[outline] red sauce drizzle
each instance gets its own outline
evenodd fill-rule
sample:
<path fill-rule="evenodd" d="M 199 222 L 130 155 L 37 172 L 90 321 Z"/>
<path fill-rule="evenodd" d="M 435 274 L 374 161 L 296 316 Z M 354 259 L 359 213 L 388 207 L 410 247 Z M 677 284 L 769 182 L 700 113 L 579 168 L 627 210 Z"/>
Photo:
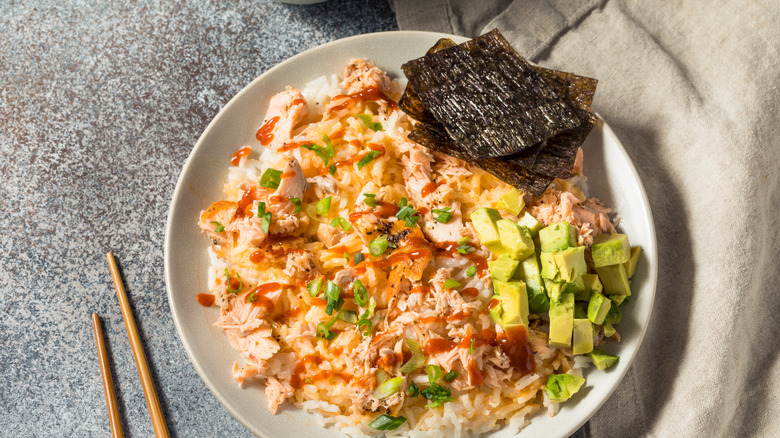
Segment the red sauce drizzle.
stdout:
<path fill-rule="evenodd" d="M 261 250 L 257 250 L 252 253 L 249 258 L 252 263 L 259 263 L 265 258 L 264 254 L 266 254 Z"/>
<path fill-rule="evenodd" d="M 355 103 L 369 101 L 385 101 L 391 109 L 398 109 L 397 103 L 384 94 L 377 87 L 373 86 L 353 94 L 347 95 L 341 95 L 333 97 L 332 101 L 344 100 L 343 102 L 330 108 L 328 112 L 336 112 L 347 108 Z"/>
<path fill-rule="evenodd" d="M 484 381 L 484 373 L 480 369 L 474 360 L 470 360 L 467 369 L 468 370 L 469 384 L 473 386 L 480 386 Z"/>
<path fill-rule="evenodd" d="M 246 211 L 247 207 L 251 207 L 254 201 L 259 199 L 258 191 L 256 187 L 252 187 L 244 193 L 238 204 L 236 216 L 246 216 Z"/>
<path fill-rule="evenodd" d="M 278 149 L 278 151 L 283 152 L 298 148 L 305 144 L 309 144 L 312 142 L 291 142 L 285 144 Z"/>
<path fill-rule="evenodd" d="M 349 144 L 359 149 L 362 148 L 362 141 L 361 141 L 357 139 L 352 139 L 354 140 L 350 140 Z"/>
<path fill-rule="evenodd" d="M 393 253 L 389 256 L 381 259 L 370 262 L 372 266 L 382 269 L 387 269 L 397 264 L 407 260 L 416 260 L 422 258 L 431 257 L 431 251 L 427 248 L 419 248 L 409 251 L 398 251 Z"/>
<path fill-rule="evenodd" d="M 280 178 L 289 178 L 294 177 L 298 174 L 296 172 L 291 170 L 283 173 L 280 176 Z"/>
<path fill-rule="evenodd" d="M 316 355 L 306 355 L 295 365 L 294 370 L 290 379 L 290 383 L 293 388 L 298 389 L 302 387 L 304 383 L 303 375 L 306 373 L 307 367 L 307 363 L 311 363 L 315 365 L 319 365 L 322 361 L 322 358 Z"/>
<path fill-rule="evenodd" d="M 410 290 L 410 294 L 413 293 L 419 293 L 426 294 L 430 292 L 430 287 L 421 285 L 415 287 Z"/>
<path fill-rule="evenodd" d="M 465 288 L 460 292 L 462 296 L 467 297 L 473 298 L 478 296 L 479 292 L 478 288 L 470 287 L 469 288 Z"/>
<path fill-rule="evenodd" d="M 458 243 L 456 242 L 446 242 L 437 247 L 439 254 L 448 257 L 457 257 L 459 256 L 467 259 L 473 263 L 477 268 L 478 275 L 481 277 L 487 275 L 488 269 L 488 265 L 486 259 L 473 253 L 462 254 L 457 251 Z"/>
<path fill-rule="evenodd" d="M 513 327 L 509 328 L 504 332 L 497 335 L 498 344 L 509 358 L 511 363 L 515 369 L 525 376 L 535 371 L 535 363 L 533 359 L 533 352 L 530 343 L 530 337 L 527 328 L 523 325 Z"/>
<path fill-rule="evenodd" d="M 371 209 L 371 210 L 355 212 L 349 214 L 349 221 L 354 222 L 364 215 L 370 213 L 374 214 L 378 217 L 387 218 L 395 215 L 401 209 L 396 205 L 388 202 L 378 201 L 378 206 Z"/>
<path fill-rule="evenodd" d="M 279 121 L 280 117 L 276 116 L 267 121 L 257 132 L 256 135 L 257 140 L 264 146 L 268 145 L 272 141 L 274 137 L 274 133 L 273 133 L 276 123 Z"/>
<path fill-rule="evenodd" d="M 422 317 L 418 319 L 418 322 L 422 324 L 438 323 L 442 323 L 446 320 L 443 317 L 439 316 L 430 316 L 426 317 Z"/>
<path fill-rule="evenodd" d="M 197 294 L 196 299 L 199 304 L 205 307 L 209 307 L 215 304 L 215 295 L 211 294 L 199 293 L 201 294 Z"/>
<path fill-rule="evenodd" d="M 304 99 L 300 98 L 297 98 L 292 101 L 289 106 L 291 107 L 297 105 L 301 104 L 305 104 L 305 103 Z"/>
<path fill-rule="evenodd" d="M 244 299 L 248 303 L 250 303 L 254 306 L 260 306 L 265 308 L 268 313 L 272 312 L 274 310 L 275 306 L 274 302 L 266 296 L 267 294 L 281 289 L 282 285 L 273 281 L 272 283 L 268 283 L 258 286 L 248 293 L 246 295 Z M 250 301 L 251 298 L 255 301 Z"/>
<path fill-rule="evenodd" d="M 236 152 L 232 156 L 230 161 L 233 166 L 238 166 L 240 163 L 241 159 L 247 156 L 248 156 L 251 151 L 251 147 L 245 147 L 240 149 Z"/>
<path fill-rule="evenodd" d="M 429 356 L 433 354 L 448 352 L 455 348 L 458 344 L 454 342 L 445 339 L 439 338 L 432 338 L 427 340 L 423 346 L 423 350 L 425 354 Z"/>
<path fill-rule="evenodd" d="M 437 190 L 437 188 L 443 183 L 431 182 L 430 182 L 423 187 L 420 194 L 422 198 L 424 198 L 430 194 Z"/>

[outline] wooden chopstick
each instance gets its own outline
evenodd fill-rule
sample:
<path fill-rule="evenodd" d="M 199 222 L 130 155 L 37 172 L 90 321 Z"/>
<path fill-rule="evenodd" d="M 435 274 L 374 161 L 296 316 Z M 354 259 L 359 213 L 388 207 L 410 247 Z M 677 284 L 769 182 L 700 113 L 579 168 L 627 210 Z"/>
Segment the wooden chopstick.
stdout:
<path fill-rule="evenodd" d="M 131 311 L 130 306 L 113 254 L 108 251 L 107 258 L 123 316 L 139 374 L 152 421 L 156 437 L 161 438 L 165 438 L 169 437 L 167 427 L 157 395 L 150 370 L 148 366 L 141 339 Z"/>
<path fill-rule="evenodd" d="M 113 438 L 124 438 L 112 377 L 100 321 L 97 313 L 92 313 L 92 319 L 94 334 L 99 357 L 102 379 L 109 416 L 110 425 Z"/>

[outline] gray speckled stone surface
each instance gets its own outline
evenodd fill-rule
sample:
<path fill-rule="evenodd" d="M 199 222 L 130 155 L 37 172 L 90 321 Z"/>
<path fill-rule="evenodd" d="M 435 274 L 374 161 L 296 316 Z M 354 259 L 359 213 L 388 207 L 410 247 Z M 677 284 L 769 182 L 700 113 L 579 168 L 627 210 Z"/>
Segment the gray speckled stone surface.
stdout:
<path fill-rule="evenodd" d="M 249 432 L 222 407 L 194 371 L 177 336 L 169 310 L 163 276 L 163 246 L 165 218 L 178 173 L 197 138 L 219 109 L 238 91 L 269 67 L 304 50 L 344 36 L 397 29 L 394 15 L 386 3 L 367 0 L 333 1 L 311 6 L 294 6 L 262 1 L 203 2 L 118 1 L 113 3 L 38 1 L 0 3 L 0 255 L 0 437 L 109 436 L 109 427 L 89 315 L 96 311 L 102 316 L 126 436 L 154 435 L 131 351 L 104 256 L 111 249 L 119 260 L 171 434 L 183 437 L 250 436 Z"/>

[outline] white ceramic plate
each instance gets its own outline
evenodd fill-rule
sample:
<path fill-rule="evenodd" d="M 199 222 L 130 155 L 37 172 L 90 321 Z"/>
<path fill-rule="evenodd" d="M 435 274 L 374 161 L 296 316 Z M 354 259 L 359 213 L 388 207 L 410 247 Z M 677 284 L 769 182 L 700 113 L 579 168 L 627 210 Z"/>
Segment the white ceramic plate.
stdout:
<path fill-rule="evenodd" d="M 338 40 L 301 53 L 267 71 L 243 89 L 221 110 L 196 143 L 180 174 L 170 208 L 166 230 L 165 251 L 165 276 L 171 310 L 178 333 L 193 365 L 203 380 L 217 398 L 241 423 L 258 436 L 279 438 L 304 436 L 333 437 L 342 436 L 336 430 L 319 428 L 313 416 L 288 405 L 275 417 L 267 411 L 265 397 L 261 386 L 239 388 L 231 376 L 232 363 L 240 357 L 230 346 L 222 331 L 212 326 L 218 316 L 218 309 L 201 307 L 195 300 L 196 293 L 208 292 L 206 273 L 209 265 L 206 251 L 209 241 L 196 225 L 200 212 L 221 197 L 231 155 L 239 148 L 257 143 L 254 136 L 262 121 L 269 98 L 289 84 L 299 87 L 321 75 L 338 73 L 349 60 L 356 57 L 372 59 L 394 77 L 403 77 L 400 67 L 403 62 L 423 55 L 439 38 L 449 37 L 462 42 L 462 37 L 434 33 L 402 31 L 370 34 Z M 590 192 L 619 213 L 622 231 L 628 234 L 632 245 L 641 245 L 644 251 L 632 283 L 633 295 L 624 309 L 623 322 L 618 326 L 624 339 L 620 345 L 609 345 L 607 349 L 620 355 L 620 361 L 604 373 L 592 367 L 586 372 L 587 383 L 552 419 L 543 413 L 535 417 L 519 436 L 567 437 L 588 420 L 607 399 L 625 374 L 639 347 L 650 317 L 656 281 L 656 238 L 649 205 L 640 180 L 625 150 L 606 124 L 600 123 L 593 130 L 583 147 L 585 153 L 584 172 L 588 179 Z M 497 437 L 512 436 L 510 431 L 499 431 L 491 435 Z"/>

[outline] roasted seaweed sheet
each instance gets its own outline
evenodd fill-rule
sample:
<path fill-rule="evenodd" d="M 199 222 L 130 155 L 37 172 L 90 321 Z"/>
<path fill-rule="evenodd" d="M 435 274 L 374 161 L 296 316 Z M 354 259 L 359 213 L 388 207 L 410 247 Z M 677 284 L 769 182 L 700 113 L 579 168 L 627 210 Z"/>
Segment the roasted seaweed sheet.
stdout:
<path fill-rule="evenodd" d="M 582 123 L 581 110 L 569 104 L 530 64 L 517 54 L 496 30 L 480 37 L 450 48 L 446 48 L 405 63 L 402 68 L 417 95 L 427 109 L 444 128 L 453 141 L 470 145 L 471 154 L 477 158 L 499 157 L 516 153 L 546 140 L 563 131 L 577 127 Z"/>
<path fill-rule="evenodd" d="M 497 30 L 476 39 L 487 39 L 490 45 L 507 54 L 508 59 L 513 59 L 523 67 L 529 66 L 538 77 L 547 92 L 566 103 L 579 120 L 578 125 L 560 131 L 548 138 L 516 152 L 501 156 L 478 153 L 479 146 L 457 140 L 450 135 L 444 124 L 439 121 L 434 111 L 430 111 L 418 94 L 411 77 L 399 104 L 403 110 L 418 122 L 409 138 L 428 148 L 462 159 L 491 173 L 503 180 L 534 195 L 540 195 L 555 178 L 568 178 L 572 176 L 572 169 L 578 149 L 596 122 L 596 118 L 590 110 L 597 83 L 595 79 L 580 76 L 570 73 L 552 70 L 529 64 L 516 53 Z M 442 39 L 427 52 L 426 56 L 440 52 L 454 50 L 459 47 L 452 40 Z M 479 50 L 480 44 L 474 46 Z"/>

